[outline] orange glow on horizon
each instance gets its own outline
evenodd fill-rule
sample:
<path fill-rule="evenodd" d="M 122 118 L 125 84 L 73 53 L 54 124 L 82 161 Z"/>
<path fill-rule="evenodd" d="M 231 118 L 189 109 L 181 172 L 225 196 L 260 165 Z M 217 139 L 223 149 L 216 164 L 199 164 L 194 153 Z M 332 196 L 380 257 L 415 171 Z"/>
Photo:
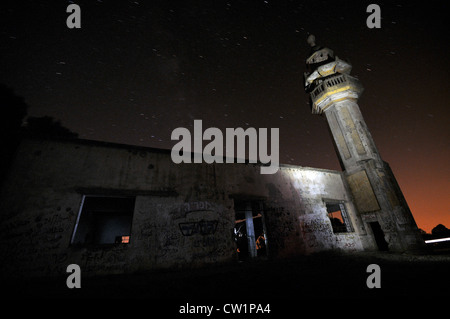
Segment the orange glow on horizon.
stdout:
<path fill-rule="evenodd" d="M 430 234 L 433 228 L 439 224 L 443 224 L 445 227 L 450 228 L 450 216 L 449 209 L 450 205 L 449 186 L 450 175 L 448 167 L 436 159 L 434 167 L 425 166 L 417 157 L 408 161 L 407 165 L 396 167 L 390 163 L 399 185 L 407 202 L 418 227 Z"/>

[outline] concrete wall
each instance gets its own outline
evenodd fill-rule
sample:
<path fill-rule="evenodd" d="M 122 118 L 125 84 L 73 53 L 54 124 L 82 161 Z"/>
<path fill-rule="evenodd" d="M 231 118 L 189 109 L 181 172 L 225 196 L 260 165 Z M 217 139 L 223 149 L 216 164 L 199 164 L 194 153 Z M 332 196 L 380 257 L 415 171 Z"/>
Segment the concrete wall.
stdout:
<path fill-rule="evenodd" d="M 252 164 L 174 164 L 166 151 L 78 140 L 72 141 L 59 141 L 27 139 L 23 141 L 3 191 L 0 204 L 0 254 L 4 275 L 30 275 L 43 276 L 64 274 L 68 264 L 79 264 L 84 275 L 130 272 L 166 267 L 199 266 L 211 263 L 235 261 L 237 256 L 233 233 L 235 219 L 234 200 L 260 201 L 263 206 L 267 236 L 269 256 L 275 258 L 333 249 L 352 251 L 374 248 L 374 241 L 368 237 L 351 198 L 348 186 L 341 172 L 284 165 L 275 175 L 260 175 L 260 166 Z M 70 244 L 84 195 L 136 196 L 129 244 L 101 245 L 85 247 Z M 354 232 L 333 234 L 325 204 L 327 200 L 345 204 Z"/>
<path fill-rule="evenodd" d="M 355 101 L 347 99 L 335 103 L 328 108 L 325 113 L 337 152 L 353 196 L 358 211 L 364 222 L 364 227 L 369 230 L 369 237 L 373 237 L 370 223 L 376 222 L 380 224 L 384 238 L 390 251 L 403 251 L 422 250 L 425 245 L 412 215 L 392 172 L 386 163 L 382 160 L 367 126 L 364 120 L 359 107 Z"/>

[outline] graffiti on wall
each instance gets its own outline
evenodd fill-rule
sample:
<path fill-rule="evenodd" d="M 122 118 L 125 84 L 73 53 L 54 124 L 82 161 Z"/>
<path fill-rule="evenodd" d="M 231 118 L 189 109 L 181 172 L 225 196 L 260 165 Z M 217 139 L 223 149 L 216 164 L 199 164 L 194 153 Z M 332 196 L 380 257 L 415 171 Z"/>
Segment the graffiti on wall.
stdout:
<path fill-rule="evenodd" d="M 207 201 L 194 201 L 192 202 L 188 202 L 177 205 L 174 209 L 171 210 L 169 214 L 172 215 L 175 219 L 180 218 L 184 218 L 188 216 L 186 215 L 196 212 L 206 212 L 208 211 L 212 213 L 214 212 L 214 204 Z"/>
<path fill-rule="evenodd" d="M 353 232 L 349 233 L 339 233 L 337 234 L 333 232 L 331 224 L 324 214 L 315 214 L 311 215 L 305 216 L 300 219 L 301 232 L 304 240 L 307 245 L 308 249 L 313 250 L 333 249 L 354 250 L 361 250 L 362 246 L 357 235 Z"/>
<path fill-rule="evenodd" d="M 195 201 L 180 203 L 176 203 L 160 201 L 150 201 L 146 203 L 142 203 L 142 208 L 138 208 L 137 217 L 133 230 L 135 240 L 134 244 L 145 249 L 146 255 L 140 257 L 152 263 L 169 265 L 175 263 L 214 261 L 228 255 L 228 251 L 233 252 L 233 248 L 228 247 L 233 244 L 231 237 L 231 232 L 222 231 L 228 228 L 232 229 L 233 222 L 230 214 L 224 213 L 224 205 L 207 201 Z"/>
<path fill-rule="evenodd" d="M 213 234 L 215 233 L 217 228 L 218 220 L 213 220 L 209 221 L 205 220 L 200 220 L 202 221 L 194 222 L 187 222 L 179 223 L 179 227 L 184 237 L 185 236 L 191 236 L 195 234 L 199 234 L 203 236 Z"/>

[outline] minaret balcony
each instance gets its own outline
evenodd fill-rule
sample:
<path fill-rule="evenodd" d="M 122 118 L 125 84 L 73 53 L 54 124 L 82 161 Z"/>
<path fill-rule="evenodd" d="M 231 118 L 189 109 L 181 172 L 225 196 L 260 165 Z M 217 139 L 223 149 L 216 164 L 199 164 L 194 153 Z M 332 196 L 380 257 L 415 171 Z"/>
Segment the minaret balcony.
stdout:
<path fill-rule="evenodd" d="M 357 79 L 347 74 L 336 74 L 325 79 L 319 84 L 318 84 L 310 94 L 312 103 L 312 114 L 321 114 L 330 106 L 334 103 L 342 100 L 349 99 L 357 100 L 363 90 L 362 86 Z"/>

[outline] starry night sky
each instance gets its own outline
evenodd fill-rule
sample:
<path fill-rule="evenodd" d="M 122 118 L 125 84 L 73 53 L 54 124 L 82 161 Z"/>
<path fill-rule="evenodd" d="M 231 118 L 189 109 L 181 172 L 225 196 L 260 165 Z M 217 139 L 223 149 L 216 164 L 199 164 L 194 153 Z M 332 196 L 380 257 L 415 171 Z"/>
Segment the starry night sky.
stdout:
<path fill-rule="evenodd" d="M 172 130 L 180 126 L 192 129 L 194 119 L 203 119 L 203 129 L 209 127 L 280 128 L 280 163 L 340 170 L 325 119 L 311 114 L 307 96 L 303 88 L 303 74 L 309 50 L 306 40 L 308 33 L 314 33 L 318 44 L 331 48 L 337 56 L 353 64 L 352 74 L 360 79 L 365 89 L 359 103 L 364 117 L 383 159 L 391 165 L 419 227 L 428 232 L 440 222 L 450 228 L 449 199 L 450 162 L 449 115 L 450 88 L 449 73 L 449 39 L 446 35 L 448 7 L 441 1 L 416 2 L 332 1 L 109 1 L 17 1 L 2 3 L 0 29 L 1 48 L 0 81 L 13 89 L 29 105 L 28 116 L 52 116 L 73 131 L 78 133 L 80 138 L 169 149 L 177 142 L 169 140 Z M 382 29 L 368 29 L 366 7 L 373 2 L 381 6 Z M 81 6 L 81 29 L 68 29 L 66 8 L 71 2 Z"/>

